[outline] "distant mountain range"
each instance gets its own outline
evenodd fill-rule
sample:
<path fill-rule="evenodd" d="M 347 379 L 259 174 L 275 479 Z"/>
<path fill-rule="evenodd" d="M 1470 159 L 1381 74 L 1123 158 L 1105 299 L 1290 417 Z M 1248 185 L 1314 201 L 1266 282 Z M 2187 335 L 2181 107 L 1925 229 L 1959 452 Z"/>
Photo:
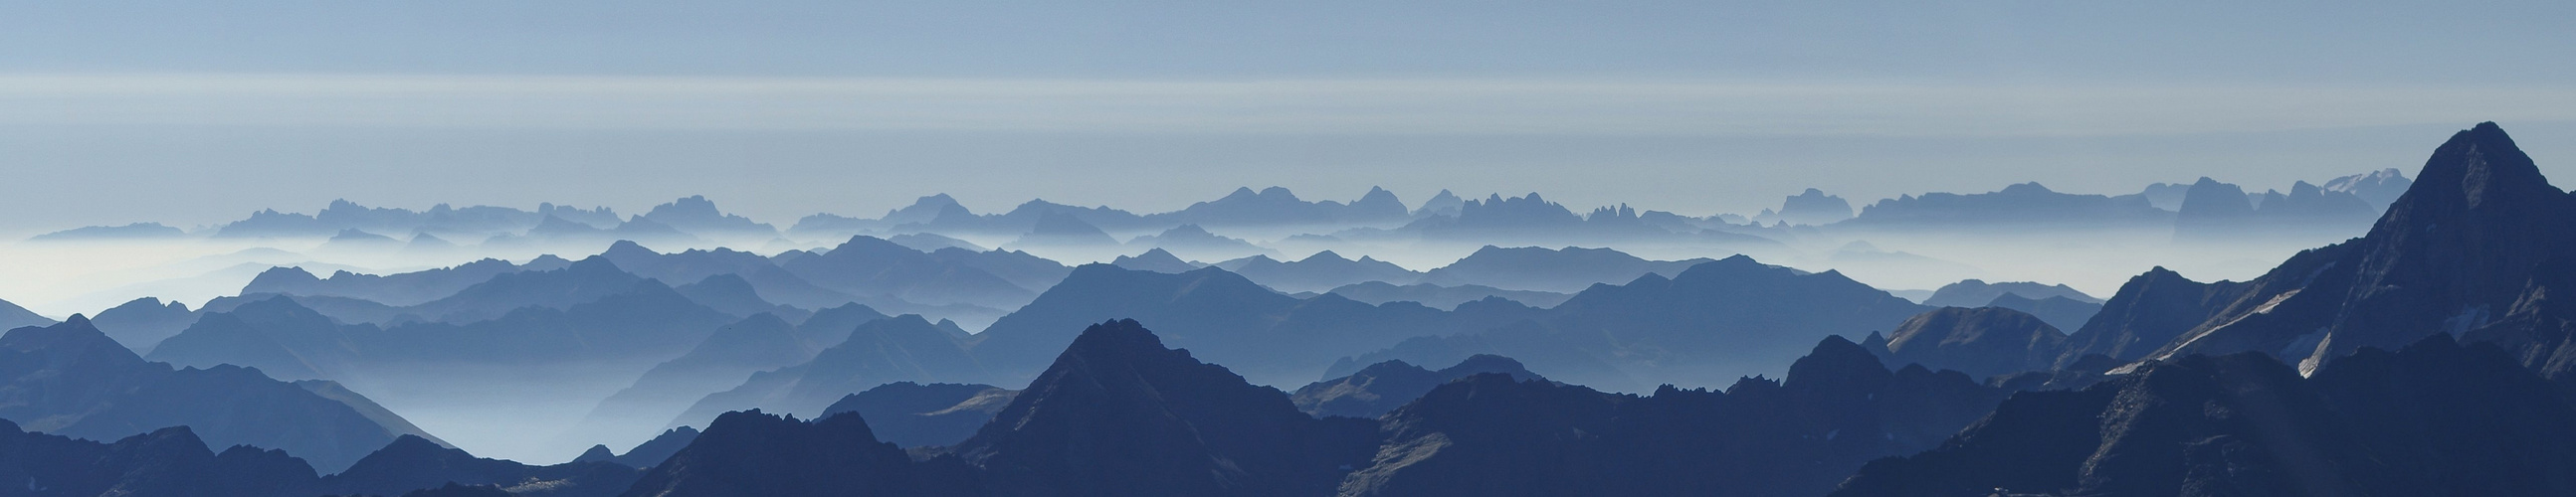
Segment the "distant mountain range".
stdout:
<path fill-rule="evenodd" d="M 287 383 L 263 374 L 261 370 L 230 365 L 180 369 L 164 362 L 148 362 L 107 337 L 82 316 L 50 327 L 22 327 L 0 335 L 0 390 L 0 418 L 18 422 L 12 428 L 97 440 L 117 440 L 173 426 L 196 427 L 187 437 L 203 436 L 210 447 L 249 445 L 290 450 L 324 471 L 337 471 L 400 436 L 416 436 L 435 441 L 411 423 L 358 394 L 326 381 Z"/>

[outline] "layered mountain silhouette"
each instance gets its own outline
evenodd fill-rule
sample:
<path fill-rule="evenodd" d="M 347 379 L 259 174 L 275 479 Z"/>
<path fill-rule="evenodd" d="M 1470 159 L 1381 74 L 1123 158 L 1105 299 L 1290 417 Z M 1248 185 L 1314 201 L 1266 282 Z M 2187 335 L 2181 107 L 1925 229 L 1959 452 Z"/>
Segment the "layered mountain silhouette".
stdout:
<path fill-rule="evenodd" d="M 1563 293 L 1517 290 L 1507 290 L 1481 285 L 1443 286 L 1425 283 L 1399 286 L 1391 283 L 1373 281 L 1336 287 L 1327 292 L 1364 303 L 1383 304 L 1394 302 L 1411 302 L 1442 309 L 1453 309 L 1463 304 L 1493 298 L 1502 298 L 1530 306 L 1544 308 L 1560 304 L 1573 295 Z"/>
<path fill-rule="evenodd" d="M 19 328 L 0 337 L 0 396 L 0 416 L 27 430 L 95 440 L 117 440 L 174 426 L 196 427 L 187 437 L 203 436 L 212 447 L 248 445 L 289 450 L 327 472 L 344 468 L 366 454 L 401 436 L 428 436 L 415 426 L 359 395 L 327 382 L 293 384 L 276 380 L 255 369 L 222 364 L 206 368 L 175 368 L 166 363 L 145 361 L 100 332 L 86 318 L 78 317 L 54 326 Z"/>
<path fill-rule="evenodd" d="M 2032 282 L 2005 282 L 1989 283 L 1982 280 L 1970 279 L 1943 286 L 1935 291 L 1933 295 L 1922 302 L 1926 305 L 1944 307 L 1977 307 L 1984 306 L 2006 295 L 2014 295 L 2026 299 L 2036 300 L 2060 297 L 2079 302 L 2101 303 L 2101 299 L 2095 298 L 2062 284 L 2050 285 Z"/>
<path fill-rule="evenodd" d="M 1350 374 L 1364 365 L 1395 359 L 1418 364 L 1453 363 L 1480 352 L 1512 357 L 1557 380 L 1615 390 L 1638 391 L 1651 387 L 1641 379 L 1688 385 L 1721 385 L 1735 378 L 1784 370 L 1790 359 L 1814 341 L 1828 335 L 1864 335 L 1930 309 L 1833 273 L 1812 273 L 1762 264 L 1744 256 L 1695 265 L 1671 278 L 1649 273 L 1623 285 L 1597 285 L 1525 321 L 1475 332 L 1409 339 L 1388 349 L 1339 360 L 1327 374 Z M 1458 314 L 1472 314 L 1476 306 L 1461 306 Z"/>
<path fill-rule="evenodd" d="M 28 241 L 53 242 L 84 241 L 122 241 L 167 239 L 185 237 L 186 233 L 180 229 L 153 222 L 141 222 L 117 226 L 89 226 L 47 233 L 31 237 Z"/>
<path fill-rule="evenodd" d="M 49 326 L 58 322 L 37 314 L 15 304 L 0 300 L 0 330 L 5 330 L 31 326 Z"/>
<path fill-rule="evenodd" d="M 1696 259 L 1677 261 L 1651 261 L 1606 248 L 1576 248 L 1550 249 L 1538 247 L 1505 248 L 1488 245 L 1449 265 L 1428 271 L 1421 276 L 1420 282 L 1445 286 L 1475 285 L 1506 289 L 1557 292 L 1577 292 L 1601 283 L 1619 283 L 1636 279 L 1647 274 L 1657 274 L 1669 278 L 1709 259 Z"/>
<path fill-rule="evenodd" d="M 1751 218 L 1755 223 L 1806 225 L 1825 225 L 1853 218 L 1854 212 L 1850 203 L 1841 197 L 1828 195 L 1818 189 L 1808 188 L 1799 194 L 1787 197 L 1778 211 L 1766 209 Z"/>
<path fill-rule="evenodd" d="M 2548 290 L 2576 283 L 2570 251 L 2576 251 L 2576 199 L 2551 185 L 2499 126 L 2485 122 L 2455 135 L 2435 151 L 2416 180 L 2364 237 L 2299 253 L 2265 275 L 2245 282 L 2196 283 L 2160 268 L 2134 279 L 2106 304 L 2103 314 L 2069 337 L 2075 347 L 2064 357 L 2097 354 L 2126 359 L 2256 351 L 2283 357 L 2309 371 L 2363 347 L 2396 348 L 2438 332 L 2501 346 L 2547 377 L 2562 378 L 2576 370 L 2576 356 L 2568 352 L 2576 309 L 2555 304 Z"/>
<path fill-rule="evenodd" d="M 1862 344 L 1890 364 L 1920 364 L 1928 368 L 1959 371 L 1980 379 L 2014 373 L 2052 369 L 2057 358 L 2065 349 L 2066 335 L 2057 328 L 2032 315 L 2020 311 L 1998 307 L 1971 308 L 1945 307 L 1908 318 L 1883 336 L 1874 333 Z"/>
<path fill-rule="evenodd" d="M 1013 400 L 1020 392 L 989 385 L 944 383 L 924 384 L 906 381 L 889 383 L 844 397 L 822 410 L 826 417 L 845 414 L 856 415 L 867 419 L 877 438 L 904 447 L 954 446 L 972 436 Z"/>
<path fill-rule="evenodd" d="M 2117 227 L 2161 227 L 2173 223 L 2175 213 L 2154 207 L 2145 197 L 2129 196 L 2116 197 L 2055 192 L 2037 183 L 2022 183 L 2008 186 L 1999 191 L 1973 194 L 1927 193 L 1920 196 L 1908 195 L 1880 201 L 1861 209 L 1860 213 L 1841 225 L 1878 228 L 1973 228 L 2049 226 L 2098 228 Z"/>
<path fill-rule="evenodd" d="M 93 325 L 121 344 L 141 354 L 147 354 L 162 341 L 179 333 L 198 319 L 198 313 L 179 302 L 163 302 L 156 298 L 144 297 L 99 312 L 92 320 Z"/>
<path fill-rule="evenodd" d="M 1280 262 L 1266 256 L 1255 256 L 1216 263 L 1212 266 L 1224 269 L 1278 291 L 1291 293 L 1304 292 L 1320 292 L 1346 285 L 1367 282 L 1411 282 L 1421 278 L 1421 274 L 1396 265 L 1364 256 L 1356 260 L 1345 258 L 1331 251 L 1323 251 L 1293 262 Z"/>
<path fill-rule="evenodd" d="M 1482 328 L 1479 321 L 1415 304 L 1370 305 L 1329 294 L 1303 299 L 1282 295 L 1233 273 L 1211 267 L 1178 274 L 1128 270 L 1100 263 L 1077 268 L 1072 276 L 1025 307 L 998 320 L 973 338 L 972 354 L 1000 378 L 1018 382 L 1035 376 L 1051 357 L 1073 341 L 1073 330 L 1109 319 L 1133 319 L 1158 326 L 1164 339 L 1266 384 L 1300 384 L 1322 376 L 1323 368 L 1337 358 L 1395 344 L 1406 337 Z M 1519 319 L 1516 315 L 1484 319 L 1480 322 Z M 1503 316 L 1510 312 L 1484 313 Z"/>
<path fill-rule="evenodd" d="M 1832 494 L 1840 496 L 1899 495 L 2558 495 L 2576 491 L 2576 429 L 2558 421 L 2576 414 L 2560 387 L 2520 368 L 2518 359 L 2488 343 L 2461 345 L 2445 334 L 2434 334 L 2394 353 L 2368 347 L 2302 378 L 2293 367 L 2260 353 L 2184 357 L 2147 364 L 2132 373 L 2080 390 L 2019 393 L 1937 450 L 1870 463 Z"/>
<path fill-rule="evenodd" d="M 982 481 L 993 495 L 1307 495 L 1327 493 L 1341 468 L 1363 462 L 1372 429 L 1367 423 L 1316 419 L 1299 412 L 1283 392 L 1249 384 L 1223 367 L 1199 362 L 1187 351 L 1167 349 L 1156 336 L 1131 319 L 1091 325 L 984 429 L 954 449 L 964 460 L 983 469 Z"/>
<path fill-rule="evenodd" d="M 810 360 L 751 374 L 747 381 L 733 375 L 734 386 L 699 398 L 668 424 L 674 426 L 703 424 L 725 412 L 759 408 L 788 413 L 806 413 L 819 418 L 826 408 L 847 395 L 889 383 L 908 381 L 920 383 L 992 383 L 995 375 L 967 353 L 962 330 L 931 323 L 916 314 L 871 321 L 855 327 L 844 341 L 815 353 Z"/>
<path fill-rule="evenodd" d="M 680 496 L 765 496 L 790 497 L 861 496 L 980 496 L 971 469 L 952 457 L 915 463 L 899 446 L 878 441 L 860 416 L 835 416 L 812 422 L 751 411 L 724 413 L 689 444 L 646 473 L 621 496 L 633 497 Z"/>
<path fill-rule="evenodd" d="M 1503 374 L 1516 381 L 1546 380 L 1545 378 L 1524 368 L 1519 362 L 1502 356 L 1475 355 L 1453 366 L 1434 371 L 1399 361 L 1389 361 L 1371 365 L 1347 376 L 1309 384 L 1293 392 L 1291 399 L 1303 412 L 1318 417 L 1334 416 L 1373 419 L 1408 403 L 1443 384 L 1478 374 Z"/>
<path fill-rule="evenodd" d="M 1160 248 L 1154 248 L 1135 256 L 1119 256 L 1110 262 L 1111 265 L 1133 270 L 1147 271 L 1176 274 L 1191 271 L 1205 266 L 1185 261 L 1173 254 Z"/>
<path fill-rule="evenodd" d="M 2053 296 L 2037 300 L 2012 293 L 2008 293 L 1996 297 L 1983 306 L 2010 309 L 2030 314 L 2061 330 L 2079 329 L 2103 309 L 2103 303 L 2082 301 L 2060 296 Z"/>
<path fill-rule="evenodd" d="M 692 427 L 683 426 L 666 430 L 661 434 L 622 453 L 612 451 L 603 445 L 595 445 L 572 462 L 605 461 L 636 468 L 649 469 L 656 467 L 695 440 L 702 433 Z"/>
<path fill-rule="evenodd" d="M 1891 372 L 1859 346 L 1835 336 L 1819 343 L 1780 381 L 1746 377 L 1723 391 L 1663 387 L 1649 396 L 1606 394 L 1582 387 L 1483 374 L 1446 384 L 1382 418 L 1380 434 L 1386 438 L 1371 464 L 1342 480 L 1339 496 L 1396 495 L 1814 495 L 1832 488 L 1853 470 L 1872 459 L 1930 448 L 1992 408 L 2004 395 L 1955 372 L 1934 372 L 1915 366 Z"/>

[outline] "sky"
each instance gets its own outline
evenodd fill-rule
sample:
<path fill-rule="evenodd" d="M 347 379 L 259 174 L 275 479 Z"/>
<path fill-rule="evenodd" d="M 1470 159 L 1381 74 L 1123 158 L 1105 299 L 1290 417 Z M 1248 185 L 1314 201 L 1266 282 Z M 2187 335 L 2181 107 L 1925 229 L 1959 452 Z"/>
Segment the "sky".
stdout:
<path fill-rule="evenodd" d="M 1161 212 L 1243 187 L 1286 186 L 1309 198 L 1347 200 L 1380 185 L 1415 203 L 1444 188 L 1467 194 L 1538 192 L 1579 210 L 1615 202 L 1687 214 L 1750 213 L 1810 186 L 1865 202 L 1906 193 L 1985 191 L 2032 180 L 2066 192 L 2119 193 L 2207 176 L 2263 189 L 2383 168 L 2414 169 L 2448 133 L 2488 119 L 2503 123 L 2548 172 L 2569 175 L 2576 141 L 2576 11 L 2570 2 L 1533 2 L 946 2 L 390 1 L 158 2 L 22 0 L 0 7 L 0 178 L 0 235 L 20 236 L 82 225 L 156 221 L 184 227 L 224 222 L 262 208 L 311 212 L 336 197 L 381 206 L 574 204 L 639 212 L 672 198 L 703 193 L 727 209 L 782 224 L 815 211 L 870 216 L 931 193 L 950 192 L 975 210 L 1004 210 L 1029 198 Z"/>

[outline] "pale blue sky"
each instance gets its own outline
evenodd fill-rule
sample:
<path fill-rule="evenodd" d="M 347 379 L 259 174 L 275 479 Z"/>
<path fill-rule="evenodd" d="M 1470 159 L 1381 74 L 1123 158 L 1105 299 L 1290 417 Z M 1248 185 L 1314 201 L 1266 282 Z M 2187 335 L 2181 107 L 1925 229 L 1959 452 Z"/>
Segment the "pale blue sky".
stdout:
<path fill-rule="evenodd" d="M 1000 209 L 1030 197 L 1162 211 L 1241 186 L 1286 185 L 1310 197 L 1347 199 L 1380 184 L 1415 202 L 1444 187 L 1468 193 L 1539 191 L 1579 207 L 1618 201 L 1693 214 L 1753 211 L 1810 185 L 1863 201 L 1925 190 L 1981 191 L 2032 179 L 2066 191 L 2115 192 L 2206 175 L 2265 188 L 2383 167 L 2412 168 L 2448 132 L 2485 119 L 2501 121 L 2554 173 L 2576 139 L 2576 7 L 2564 2 L 2293 2 L 1292 2 L 1232 5 L 1206 2 L 616 2 L 590 1 L 12 2 L 0 11 L 0 167 L 12 180 L 0 234 L 142 220 L 207 224 L 265 207 L 307 211 L 332 198 L 415 208 L 435 202 L 604 204 L 631 211 L 691 193 L 778 223 L 815 210 L 870 215 L 928 193 L 952 192 L 977 209 Z"/>

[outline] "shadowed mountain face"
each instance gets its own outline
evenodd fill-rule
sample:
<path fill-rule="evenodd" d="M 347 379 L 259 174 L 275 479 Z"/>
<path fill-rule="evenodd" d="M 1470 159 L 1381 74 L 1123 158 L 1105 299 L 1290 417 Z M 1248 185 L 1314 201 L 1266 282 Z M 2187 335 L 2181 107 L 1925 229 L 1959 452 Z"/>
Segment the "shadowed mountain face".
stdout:
<path fill-rule="evenodd" d="M 1614 390 L 1639 391 L 1650 387 L 1639 379 L 1686 385 L 1720 385 L 1739 377 L 1780 371 L 1809 344 L 1831 334 L 1859 335 L 1884 328 L 1929 309 L 1831 272 L 1805 273 L 1738 256 L 1694 266 L 1671 279 L 1651 274 L 1621 286 L 1598 285 L 1525 322 L 1472 333 L 1411 339 L 1390 348 L 1337 362 L 1329 374 L 1348 374 L 1363 365 L 1397 358 L 1410 363 L 1451 363 L 1482 352 L 1513 357 L 1556 380 Z M 1472 314 L 1470 307 L 1462 306 L 1459 314 Z"/>
<path fill-rule="evenodd" d="M 485 259 L 452 267 L 381 276 L 339 271 L 326 278 L 318 278 L 300 268 L 275 268 L 261 273 L 241 290 L 243 295 L 268 293 L 303 296 L 347 297 L 368 300 L 392 306 L 411 306 L 447 297 L 502 274 L 531 271 L 554 271 L 570 266 L 570 261 L 548 255 L 522 265 L 496 259 Z"/>
<path fill-rule="evenodd" d="M 1509 248 L 1486 246 L 1454 263 L 1424 273 L 1420 282 L 1446 286 L 1479 285 L 1505 289 L 1562 292 L 1581 291 L 1596 284 L 1626 282 L 1650 273 L 1672 277 L 1708 259 L 1676 261 L 1650 261 L 1610 249 L 1568 247 L 1561 249 L 1530 247 Z"/>
<path fill-rule="evenodd" d="M 369 401 L 334 385 L 316 383 L 307 387 L 273 380 L 256 370 L 226 365 L 203 369 L 173 369 L 169 364 L 144 361 L 91 326 L 87 319 L 77 319 L 50 327 L 16 329 L 0 340 L 0 416 L 30 430 L 98 440 L 113 440 L 174 426 L 194 426 L 213 446 L 249 445 L 287 449 L 326 471 L 336 471 L 399 436 L 422 435 L 416 427 Z"/>
<path fill-rule="evenodd" d="M 922 384 L 911 382 L 893 382 L 843 397 L 822 411 L 824 417 L 847 414 L 866 418 L 879 438 L 906 448 L 956 445 L 973 435 L 1016 397 L 1018 391 L 987 385 L 942 383 Z"/>
<path fill-rule="evenodd" d="M 158 299 L 145 297 L 102 311 L 92 319 L 94 325 L 115 340 L 138 353 L 147 354 L 162 341 L 179 333 L 198 319 L 198 314 L 179 302 L 164 303 Z"/>
<path fill-rule="evenodd" d="M 622 495 L 631 497 L 732 496 L 820 497 L 835 496 L 977 496 L 972 471 L 953 457 L 914 462 L 896 445 L 878 441 L 860 416 L 835 416 L 810 423 L 754 411 L 726 413 L 686 447 L 649 471 Z"/>
<path fill-rule="evenodd" d="M 2560 421 L 2576 414 L 2557 386 L 2522 369 L 2506 352 L 2487 344 L 2460 345 L 2439 333 L 2396 353 L 2367 348 L 2301 379 L 2291 367 L 2264 355 L 2194 356 L 2143 366 L 2138 372 L 2080 390 L 2019 393 L 1937 450 L 1870 463 L 1833 494 L 1838 496 L 2040 494 L 2063 495 L 2565 495 L 2576 490 L 2576 429 Z"/>
<path fill-rule="evenodd" d="M 1453 309 L 1462 304 L 1497 297 L 1539 308 L 1553 307 L 1571 298 L 1572 294 L 1534 291 L 1508 290 L 1478 285 L 1446 286 L 1419 284 L 1400 286 L 1383 282 L 1366 282 L 1337 287 L 1328 292 L 1365 303 L 1382 305 L 1391 302 L 1413 302 L 1440 309 Z"/>
<path fill-rule="evenodd" d="M 1864 344 L 1890 364 L 1920 364 L 1928 368 L 1960 371 L 1979 379 L 2019 372 L 2049 369 L 2065 347 L 2066 336 L 2056 328 L 2027 313 L 1999 307 L 1970 308 L 1946 307 L 1914 316 L 1899 324 L 1883 338 L 1874 333 Z"/>
<path fill-rule="evenodd" d="M 317 480 L 313 469 L 304 462 L 279 451 L 237 446 L 216 454 L 187 427 L 173 427 L 120 438 L 112 444 L 25 431 L 17 424 L 0 419 L 0 481 L 12 482 L 2 494 L 32 497 L 80 497 L 110 495 L 140 497 L 276 497 L 306 488 Z"/>
<path fill-rule="evenodd" d="M 2030 314 L 2060 330 L 2079 329 L 2103 309 L 2102 303 L 2086 302 L 2055 295 L 2042 299 L 2033 299 L 2010 293 L 1998 297 L 1983 306 L 2010 309 Z"/>
<path fill-rule="evenodd" d="M 624 453 L 615 453 L 603 445 L 595 445 L 572 462 L 604 461 L 635 468 L 646 469 L 654 468 L 695 440 L 702 433 L 692 427 L 683 426 L 666 430 L 660 435 L 640 444 Z"/>
<path fill-rule="evenodd" d="M 1374 306 L 1331 295 L 1302 300 L 1282 295 L 1219 268 L 1206 268 L 1179 274 L 1132 271 L 1106 265 L 1086 265 L 1031 304 L 999 320 L 976 337 L 974 356 L 1004 378 L 1030 378 L 1074 338 L 1072 331 L 1103 320 L 1124 318 L 1153 323 L 1171 343 L 1213 360 L 1233 364 L 1235 369 L 1268 384 L 1294 384 L 1317 376 L 1334 358 L 1389 345 L 1405 337 L 1448 330 L 1456 324 L 1449 313 L 1412 304 Z"/>
<path fill-rule="evenodd" d="M 0 301 L 0 330 L 6 330 L 30 326 L 49 326 L 58 322 L 34 313 L 16 305 L 5 301 Z"/>
<path fill-rule="evenodd" d="M 868 322 L 855 328 L 845 341 L 814 354 L 811 360 L 789 366 L 753 373 L 747 381 L 738 379 L 732 388 L 703 396 L 668 424 L 672 426 L 701 424 L 725 412 L 761 407 L 788 413 L 810 413 L 819 417 L 828 406 L 851 393 L 894 382 L 951 383 L 984 383 L 994 376 L 975 359 L 968 356 L 958 334 L 911 314 Z"/>
<path fill-rule="evenodd" d="M 382 328 L 372 324 L 340 324 L 287 298 L 271 298 L 242 304 L 229 312 L 211 313 L 154 349 L 151 358 L 186 365 L 242 364 L 258 368 L 284 378 L 346 378 L 351 372 L 373 370 L 394 363 L 543 364 L 582 360 L 649 364 L 680 355 L 722 325 L 737 319 L 700 305 L 655 281 L 638 280 L 625 290 L 559 309 L 541 306 L 518 307 L 490 320 L 464 323 L 410 322 Z M 488 307 L 498 307 L 517 298 L 495 298 Z M 497 290 L 493 293 L 518 293 L 520 289 Z"/>
<path fill-rule="evenodd" d="M 2033 300 L 2061 297 L 2081 302 L 2099 303 L 2099 300 L 2065 285 L 2047 285 L 2031 282 L 2007 282 L 1989 283 L 1981 280 L 1971 279 L 1944 286 L 1936 290 L 1932 296 L 1923 301 L 1924 305 L 1944 307 L 1981 307 L 2007 294 Z"/>
<path fill-rule="evenodd" d="M 2291 359 L 2307 371 L 2364 347 L 2395 348 L 2436 332 L 2500 345 L 2553 379 L 2576 372 L 2576 309 L 2550 297 L 2551 289 L 2576 287 L 2576 204 L 2576 199 L 2549 184 L 2530 159 L 2492 122 L 2453 135 L 2433 153 L 2416 180 L 2363 238 L 2300 253 L 2261 277 L 2242 283 L 2196 284 L 2159 270 L 2139 277 L 2108 303 L 2103 314 L 2074 335 L 2075 353 L 2102 353 L 2123 359 L 2257 351 Z"/>
<path fill-rule="evenodd" d="M 1299 261 L 1282 263 L 1265 256 L 1258 256 L 1221 262 L 1214 265 L 1281 292 L 1318 292 L 1349 284 L 1374 281 L 1383 282 L 1409 283 L 1421 277 L 1421 273 L 1416 273 L 1396 265 L 1364 256 L 1357 260 L 1348 259 L 1330 251 L 1322 251 Z"/>
<path fill-rule="evenodd" d="M 1343 479 L 1339 494 L 1346 496 L 1688 495 L 1814 495 L 1825 491 L 1868 460 L 1926 449 L 1989 410 L 2003 395 L 1954 372 L 1934 373 L 1915 366 L 1891 373 L 1860 346 L 1832 337 L 1797 362 L 1783 383 L 1748 377 L 1725 391 L 1660 389 L 1651 396 L 1608 394 L 1581 387 L 1483 374 L 1445 384 L 1383 418 L 1381 432 L 1385 440 L 1371 464 Z"/>
<path fill-rule="evenodd" d="M 464 451 L 443 446 L 417 437 L 405 436 L 368 455 L 343 472 L 324 478 L 312 486 L 318 489 L 303 494 L 329 493 L 392 495 L 411 490 L 437 488 L 449 485 L 494 486 L 513 495 L 535 495 L 565 497 L 605 497 L 617 495 L 631 486 L 641 474 L 639 469 L 611 462 L 580 461 L 550 466 L 533 466 L 505 460 L 477 458 Z"/>
<path fill-rule="evenodd" d="M 1301 411 L 1316 417 L 1336 416 L 1373 419 L 1412 401 L 1442 384 L 1477 374 L 1504 374 L 1516 381 L 1543 381 L 1547 379 L 1525 369 L 1518 361 L 1495 355 L 1476 355 L 1451 367 L 1433 371 L 1399 361 L 1390 361 L 1374 364 L 1351 375 L 1310 384 L 1295 391 L 1291 398 Z"/>
<path fill-rule="evenodd" d="M 1363 462 L 1370 438 L 1368 425 L 1354 420 L 1319 420 L 1300 413 L 1283 392 L 1250 384 L 1220 366 L 1197 362 L 1187 351 L 1166 349 L 1156 336 L 1131 319 L 1092 325 L 981 431 L 954 450 L 983 471 L 984 482 L 993 495 L 1314 495 L 1328 493 L 1341 468 Z"/>
<path fill-rule="evenodd" d="M 889 296 L 911 302 L 935 305 L 961 303 L 1008 308 L 1024 302 L 1035 295 L 1033 288 L 1043 288 L 1064 274 L 1062 266 L 1017 253 L 1001 252 L 972 252 L 961 249 L 942 249 L 930 254 L 873 237 L 858 236 L 826 252 L 791 259 L 779 264 L 785 271 L 824 288 L 859 296 Z"/>

